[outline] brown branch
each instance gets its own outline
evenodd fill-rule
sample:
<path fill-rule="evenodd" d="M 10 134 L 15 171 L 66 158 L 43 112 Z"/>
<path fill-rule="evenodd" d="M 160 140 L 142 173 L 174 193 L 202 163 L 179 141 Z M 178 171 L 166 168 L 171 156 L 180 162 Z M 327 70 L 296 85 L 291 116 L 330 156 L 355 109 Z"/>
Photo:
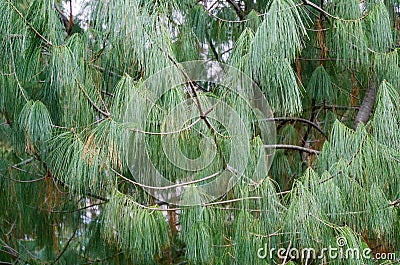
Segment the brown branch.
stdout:
<path fill-rule="evenodd" d="M 206 32 L 206 37 L 209 44 L 211 50 L 215 57 L 215 60 L 219 61 L 220 60 L 220 56 L 217 51 L 213 43 L 212 44 L 212 40 L 208 31 L 207 29 Z"/>
<path fill-rule="evenodd" d="M 352 109 L 356 110 L 360 109 L 360 107 L 354 106 L 348 106 L 332 105 L 328 105 L 322 104 L 320 105 L 316 105 L 316 107 L 322 107 L 326 109 Z"/>
<path fill-rule="evenodd" d="M 58 12 L 61 17 L 62 22 L 66 30 L 67 30 L 69 22 L 68 18 L 65 16 L 59 7 L 56 3 L 55 1 L 53 5 L 54 7 L 54 9 Z"/>
<path fill-rule="evenodd" d="M 268 118 L 264 120 L 267 121 L 298 121 L 304 123 L 305 123 L 313 127 L 318 131 L 327 139 L 327 136 L 319 126 L 315 123 L 309 120 L 303 118 L 291 117 L 276 117 L 272 118 Z"/>
<path fill-rule="evenodd" d="M 241 21 L 242 20 L 245 18 L 245 13 L 234 0 L 227 0 L 227 1 L 233 8 Z"/>
<path fill-rule="evenodd" d="M 68 22 L 67 33 L 69 35 L 71 35 L 72 30 L 74 26 L 74 20 L 72 12 L 72 0 L 70 0 L 70 6 L 69 4 L 70 8 L 69 23 Z"/>
<path fill-rule="evenodd" d="M 55 213 L 71 213 L 76 212 L 87 209 L 92 208 L 92 207 L 102 205 L 106 203 L 106 202 L 102 201 L 104 202 L 96 203 L 92 204 L 84 207 L 72 210 L 66 211 L 51 210 L 48 212 Z"/>

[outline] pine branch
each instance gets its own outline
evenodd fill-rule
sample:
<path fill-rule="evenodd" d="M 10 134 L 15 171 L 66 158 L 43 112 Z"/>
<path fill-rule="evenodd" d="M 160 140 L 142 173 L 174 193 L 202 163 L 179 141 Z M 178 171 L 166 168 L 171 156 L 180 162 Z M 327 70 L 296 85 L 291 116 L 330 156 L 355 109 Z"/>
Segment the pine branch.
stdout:
<path fill-rule="evenodd" d="M 74 26 L 74 21 L 72 13 L 72 1 L 70 0 L 70 11 L 69 18 L 65 15 L 63 13 L 57 4 L 54 1 L 54 6 L 55 10 L 59 13 L 60 17 L 61 20 L 64 26 L 66 32 L 68 36 L 70 36 L 73 28 Z"/>
<path fill-rule="evenodd" d="M 220 57 L 213 43 L 212 44 L 212 40 L 208 31 L 207 29 L 206 31 L 206 35 L 208 42 L 210 46 L 210 48 L 215 57 L 216 60 L 219 61 L 220 61 Z"/>
<path fill-rule="evenodd" d="M 111 115 L 108 111 L 104 111 L 100 108 L 97 105 L 90 97 L 79 82 L 80 81 L 76 80 L 77 83 L 79 88 L 80 88 L 83 93 L 93 107 L 100 113 L 106 117 L 110 117 Z"/>
<path fill-rule="evenodd" d="M 52 42 L 48 40 L 35 29 L 30 22 L 28 22 L 21 12 L 15 6 L 10 0 L 6 0 L 8 3 L 12 8 L 21 18 L 28 27 L 40 38 L 49 46 L 53 46 Z"/>
<path fill-rule="evenodd" d="M 63 187 L 65 188 L 68 187 L 66 184 L 59 179 L 53 175 L 52 171 L 51 171 L 46 163 L 42 160 L 40 155 L 36 152 L 33 154 L 36 159 L 36 160 L 41 162 L 43 167 L 46 171 L 47 172 L 45 177 L 49 177 L 53 179 L 54 183 L 58 183 Z M 104 202 L 108 202 L 109 200 L 109 199 L 92 193 L 90 192 L 86 192 L 84 195 L 100 200 Z"/>
<path fill-rule="evenodd" d="M 270 121 L 268 120 L 275 121 L 292 121 L 296 122 L 297 121 L 308 124 L 309 125 L 313 127 L 323 135 L 326 140 L 327 138 L 327 136 L 319 126 L 315 123 L 309 120 L 303 118 L 291 117 L 275 117 L 273 118 L 269 118 L 264 120 L 266 121 Z"/>
<path fill-rule="evenodd" d="M 175 59 L 172 55 L 167 52 L 161 47 L 158 48 L 167 56 L 167 57 L 173 64 L 183 75 L 189 85 L 190 88 L 192 93 L 188 91 L 187 93 L 189 97 L 193 99 L 198 109 L 199 113 L 200 119 L 203 120 L 206 125 L 211 132 L 213 136 L 213 140 L 220 156 L 223 162 L 223 167 L 225 168 L 227 167 L 227 163 L 225 157 L 219 144 L 217 140 L 217 135 L 216 131 L 211 124 L 207 116 L 207 113 L 205 113 L 201 104 L 199 100 L 199 97 L 197 91 L 196 82 L 192 80 L 183 68 Z"/>
<path fill-rule="evenodd" d="M 315 9 L 326 16 L 334 18 L 337 18 L 324 10 L 324 9 L 310 1 L 306 0 L 302 0 L 303 4 L 307 6 L 313 7 Z"/>
<path fill-rule="evenodd" d="M 0 252 L 5 254 L 13 258 L 17 259 L 18 257 L 19 256 L 15 254 L 4 250 L 0 249 Z M 11 263 L 4 263 L 7 264 L 13 264 Z M 0 264 L 2 264 L 1 261 Z"/>
<path fill-rule="evenodd" d="M 33 161 L 34 159 L 34 157 L 31 157 L 23 161 L 13 165 L 12 167 L 17 167 L 28 164 L 29 163 Z"/>
<path fill-rule="evenodd" d="M 54 7 L 57 12 L 58 12 L 61 17 L 62 22 L 66 30 L 67 30 L 69 22 L 69 20 L 63 13 L 59 7 L 56 3 L 55 1 L 54 3 Z"/>
<path fill-rule="evenodd" d="M 89 65 L 96 69 L 100 71 L 100 72 L 107 73 L 107 74 L 119 77 L 122 77 L 122 75 L 111 70 L 107 70 L 104 68 L 100 66 L 93 64 L 91 64 Z"/>
<path fill-rule="evenodd" d="M 49 211 L 49 212 L 54 213 L 72 213 L 88 209 L 93 207 L 96 206 L 102 205 L 106 203 L 106 202 L 102 201 L 104 202 L 96 203 L 80 208 L 67 211 L 50 210 Z"/>
<path fill-rule="evenodd" d="M 400 198 L 398 199 L 397 199 L 394 201 L 389 203 L 389 206 L 397 207 L 400 203 Z"/>
<path fill-rule="evenodd" d="M 235 202 L 239 202 L 247 200 L 251 200 L 255 199 L 256 200 L 265 199 L 265 197 L 259 196 L 252 196 L 250 197 L 244 197 L 233 199 L 221 201 L 212 202 L 208 203 L 205 203 L 201 206 L 209 206 L 223 204 Z M 278 196 L 287 194 L 291 192 L 293 190 L 288 190 L 286 191 L 274 193 L 274 195 Z M 229 208 L 225 209 L 228 210 L 229 210 Z"/>
<path fill-rule="evenodd" d="M 115 174 L 124 180 L 135 185 L 139 186 L 143 188 L 159 190 L 164 190 L 174 188 L 191 185 L 197 183 L 208 180 L 214 178 L 220 174 L 223 172 L 217 172 L 206 177 L 196 180 L 180 183 L 168 186 L 159 186 L 161 187 L 151 186 L 145 185 L 134 181 L 128 178 L 127 178 L 115 170 L 113 169 L 111 169 Z"/>
<path fill-rule="evenodd" d="M 357 150 L 353 155 L 349 161 L 346 166 L 349 167 L 353 162 L 356 157 L 360 154 L 361 150 L 364 145 L 365 142 L 368 138 L 368 134 L 366 134 L 363 138 Z M 339 170 L 339 171 L 327 178 L 320 181 L 319 184 L 325 183 L 326 181 L 330 180 L 343 173 L 343 170 Z"/>
<path fill-rule="evenodd" d="M 176 134 L 186 131 L 187 131 L 195 125 L 200 121 L 201 121 L 201 118 L 199 118 L 197 119 L 186 127 L 183 128 L 175 131 L 163 132 L 156 132 L 144 131 L 139 129 L 133 128 L 129 128 L 130 131 L 132 131 L 144 134 L 151 135 L 158 135 L 163 136 L 167 135 Z"/>
<path fill-rule="evenodd" d="M 333 15 L 329 13 L 325 10 L 319 6 L 308 0 L 302 0 L 303 5 L 309 6 L 312 7 L 324 15 L 328 17 L 330 17 L 336 20 L 342 21 L 345 22 L 353 22 L 365 19 L 368 15 L 368 13 L 365 15 L 359 18 L 355 19 L 344 19 Z"/>
<path fill-rule="evenodd" d="M 234 0 L 227 0 L 227 1 L 233 8 L 240 19 L 241 20 L 243 20 L 245 18 L 245 14 L 244 12 Z"/>
<path fill-rule="evenodd" d="M 360 108 L 361 107 L 353 106 L 349 106 L 333 105 L 329 105 L 323 104 L 321 105 L 316 105 L 316 107 L 322 107 L 326 109 L 350 109 L 359 110 Z"/>
<path fill-rule="evenodd" d="M 264 145 L 265 148 L 269 148 L 284 149 L 290 149 L 297 150 L 313 154 L 319 154 L 319 151 L 312 149 L 299 146 L 283 144 L 272 144 L 270 145 Z"/>
<path fill-rule="evenodd" d="M 11 52 L 10 51 L 11 57 L 13 68 L 13 74 L 17 83 L 17 85 L 22 95 L 26 102 L 28 102 L 29 101 L 21 84 L 20 83 L 19 79 L 17 75 L 15 63 L 13 47 L 11 40 L 12 39 L 9 39 L 9 43 Z"/>
<path fill-rule="evenodd" d="M 47 178 L 45 176 L 37 179 L 29 180 L 20 180 L 9 177 L 8 179 L 9 179 L 14 182 L 21 183 L 32 183 L 44 180 L 45 179 Z M 31 174 L 35 174 L 36 173 L 32 173 L 18 168 L 18 171 L 19 170 L 25 173 Z M 12 167 L 15 169 L 17 169 L 17 168 Z"/>

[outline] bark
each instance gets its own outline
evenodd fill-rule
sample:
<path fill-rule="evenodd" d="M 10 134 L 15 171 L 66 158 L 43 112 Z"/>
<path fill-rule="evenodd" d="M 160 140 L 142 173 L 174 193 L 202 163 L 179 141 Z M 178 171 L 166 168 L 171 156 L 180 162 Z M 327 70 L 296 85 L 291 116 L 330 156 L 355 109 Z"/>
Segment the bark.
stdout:
<path fill-rule="evenodd" d="M 61 20 L 64 26 L 68 36 L 70 36 L 72 32 L 72 30 L 74 26 L 74 21 L 72 13 L 72 3 L 70 0 L 70 13 L 69 18 L 65 15 L 63 13 L 57 4 L 54 1 L 54 6 L 55 10 L 59 13 L 60 17 Z"/>
<path fill-rule="evenodd" d="M 365 124 L 367 123 L 370 117 L 374 107 L 376 99 L 377 87 L 377 81 L 373 78 L 371 78 L 370 81 L 369 86 L 359 110 L 356 116 L 354 123 L 354 129 L 356 129 L 360 122 L 364 123 Z"/>

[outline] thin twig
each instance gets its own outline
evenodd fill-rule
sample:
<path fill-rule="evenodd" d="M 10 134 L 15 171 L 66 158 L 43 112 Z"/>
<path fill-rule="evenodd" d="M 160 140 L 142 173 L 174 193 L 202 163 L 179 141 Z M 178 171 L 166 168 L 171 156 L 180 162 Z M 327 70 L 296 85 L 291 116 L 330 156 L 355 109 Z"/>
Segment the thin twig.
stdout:
<path fill-rule="evenodd" d="M 37 179 L 29 180 L 19 180 L 9 177 L 7 178 L 14 182 L 21 183 L 32 183 L 40 181 L 45 179 L 46 178 L 45 176 Z M 33 173 L 22 170 L 22 172 L 24 172 L 30 174 L 36 174 L 34 173 Z"/>
<path fill-rule="evenodd" d="M 253 196 L 251 197 L 245 197 L 228 200 L 223 201 L 219 201 L 215 202 L 207 203 L 202 204 L 202 206 L 208 206 L 222 204 L 234 202 L 237 202 L 250 199 L 250 200 L 255 199 L 266 199 L 266 197 L 257 196 Z M 286 194 L 291 192 L 291 190 L 287 190 L 289 191 L 279 192 L 274 194 L 272 194 L 277 196 Z"/>
<path fill-rule="evenodd" d="M 11 227 L 7 233 L 5 234 L 7 238 L 8 238 L 8 237 L 12 232 L 15 227 L 17 220 L 13 220 L 15 221 L 11 224 Z"/>
<path fill-rule="evenodd" d="M 101 91 L 97 89 L 96 89 L 100 100 L 102 104 L 103 108 L 104 108 L 106 113 L 110 113 L 104 100 L 103 99 L 102 94 L 101 96 Z"/>
<path fill-rule="evenodd" d="M 265 148 L 269 148 L 284 149 L 290 149 L 297 150 L 314 154 L 319 154 L 319 151 L 312 149 L 299 146 L 284 144 L 271 144 L 269 145 L 264 145 Z"/>
<path fill-rule="evenodd" d="M 357 106 L 348 106 L 332 105 L 328 105 L 322 104 L 324 105 L 316 105 L 316 107 L 330 108 L 333 109 L 352 109 L 357 110 L 360 108 Z"/>
<path fill-rule="evenodd" d="M 183 68 L 181 64 L 180 64 L 174 59 L 172 55 L 167 52 L 161 47 L 159 47 L 159 48 L 177 68 L 183 75 L 188 83 L 191 89 L 192 94 L 188 91 L 188 96 L 193 99 L 198 109 L 200 118 L 202 119 L 213 135 L 213 140 L 220 156 L 222 160 L 224 167 L 226 167 L 227 163 L 225 157 L 219 144 L 218 144 L 216 131 L 212 126 L 200 103 L 199 97 L 197 92 L 196 89 L 195 83 L 189 76 Z"/>
<path fill-rule="evenodd" d="M 303 4 L 308 6 L 312 7 L 320 12 L 325 15 L 334 19 L 345 22 L 352 22 L 359 21 L 365 19 L 368 15 L 368 13 L 365 15 L 359 18 L 355 19 L 343 19 L 339 17 L 333 15 L 329 13 L 319 6 L 308 0 L 302 0 Z"/>
<path fill-rule="evenodd" d="M 241 20 L 243 20 L 245 17 L 245 13 L 234 0 L 227 0 L 227 2 L 229 2 L 234 9 L 236 13 L 240 19 Z"/>
<path fill-rule="evenodd" d="M 122 77 L 122 75 L 110 70 L 107 70 L 104 68 L 95 64 L 91 64 L 89 65 L 96 69 L 100 71 L 101 72 L 105 72 L 110 75 L 119 76 L 117 77 Z"/>
<path fill-rule="evenodd" d="M 0 249 L 0 252 L 8 255 L 12 257 L 13 258 L 17 259 L 19 257 L 17 255 L 7 251 Z M 9 264 L 11 264 L 10 262 Z"/>
<path fill-rule="evenodd" d="M 28 102 L 29 101 L 27 96 L 26 95 L 24 90 L 21 85 L 17 75 L 16 69 L 14 56 L 12 43 L 10 38 L 9 41 L 11 52 L 11 57 L 13 68 L 14 74 L 15 80 L 16 78 L 17 85 L 22 95 L 26 102 Z"/>
<path fill-rule="evenodd" d="M 153 135 L 166 135 L 177 134 L 188 130 L 196 124 L 202 119 L 200 118 L 198 118 L 192 123 L 186 127 L 175 131 L 165 132 L 153 132 L 145 131 L 138 129 L 133 128 L 129 128 L 129 130 L 144 134 Z"/>
<path fill-rule="evenodd" d="M 30 157 L 32 158 L 29 158 L 23 161 L 13 165 L 14 166 L 16 167 L 24 165 L 29 163 L 33 161 L 34 159 L 34 157 Z"/>
<path fill-rule="evenodd" d="M 293 232 L 295 233 L 289 232 L 283 232 L 279 233 L 277 232 L 281 230 L 281 229 L 278 230 L 277 231 L 267 235 L 263 235 L 250 232 L 250 234 L 251 234 L 258 237 L 267 238 L 274 236 L 286 235 L 291 234 L 300 234 L 300 232 Z"/>
<path fill-rule="evenodd" d="M 72 210 L 66 211 L 50 210 L 51 213 L 71 213 L 76 212 L 97 206 L 105 204 L 107 202 L 99 202 L 101 203 L 97 203 L 93 204 L 80 208 Z"/>
<path fill-rule="evenodd" d="M 99 108 L 96 104 L 89 96 L 84 89 L 78 80 L 76 78 L 76 81 L 78 85 L 78 86 L 81 90 L 85 96 L 94 108 L 103 115 L 107 117 L 109 117 L 112 115 L 108 112 L 106 112 Z"/>
<path fill-rule="evenodd" d="M 157 187 L 155 186 L 150 186 L 136 182 L 128 178 L 127 178 L 115 170 L 113 169 L 111 169 L 113 172 L 126 181 L 141 187 L 146 188 L 158 190 L 164 190 L 178 187 L 185 186 L 197 183 L 214 178 L 215 177 L 222 173 L 221 171 L 200 179 L 187 182 L 180 183 L 168 186 Z"/>
<path fill-rule="evenodd" d="M 315 123 L 309 120 L 301 118 L 293 117 L 276 117 L 272 118 L 267 118 L 262 120 L 269 121 L 297 121 L 305 123 L 310 125 L 315 128 L 327 139 L 327 137 L 326 135 L 320 127 Z"/>
<path fill-rule="evenodd" d="M 76 228 L 73 234 L 66 243 L 66 244 L 63 249 L 58 256 L 54 261 L 53 264 L 56 264 L 65 252 L 69 246 L 69 245 L 74 237 L 75 237 L 76 233 L 78 230 L 78 228 Z"/>
<path fill-rule="evenodd" d="M 137 206 L 142 207 L 140 208 L 147 209 L 153 211 L 177 211 L 182 209 L 180 208 L 168 208 L 164 209 L 155 207 L 151 207 L 144 205 L 141 204 L 137 202 L 133 199 L 128 198 L 130 201 L 131 202 Z M 127 195 L 117 190 L 117 193 L 119 193 L 123 195 L 123 196 L 127 196 Z"/>
<path fill-rule="evenodd" d="M 392 156 L 391 157 L 391 158 L 400 163 L 400 160 Z"/>

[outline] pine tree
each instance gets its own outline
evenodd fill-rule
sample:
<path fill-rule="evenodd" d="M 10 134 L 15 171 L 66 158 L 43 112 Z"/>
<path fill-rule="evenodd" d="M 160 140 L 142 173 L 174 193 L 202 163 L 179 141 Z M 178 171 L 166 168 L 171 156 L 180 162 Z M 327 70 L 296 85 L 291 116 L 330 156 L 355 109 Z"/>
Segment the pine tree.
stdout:
<path fill-rule="evenodd" d="M 0 0 L 0 192 L 0 264 L 369 264 L 375 261 L 363 255 L 358 258 L 332 257 L 323 248 L 371 250 L 372 256 L 378 253 L 393 265 L 400 256 L 400 104 L 399 31 L 398 2 L 391 0 L 256 0 L 201 1 L 187 0 L 149 0 L 80 1 L 81 14 L 74 13 L 71 1 L 35 0 Z M 315 257 L 277 253 L 279 248 L 316 251 Z M 193 76 L 202 71 L 209 74 L 209 80 L 196 80 Z M 233 91 L 223 87 L 240 83 L 241 89 Z M 210 69 L 217 69 L 216 78 L 223 75 L 223 81 L 214 79 Z M 264 96 L 269 108 L 259 100 L 247 100 Z M 266 119 L 260 111 L 270 108 Z M 164 89 L 171 84 L 178 84 L 171 89 Z M 184 62 L 202 60 L 190 65 Z"/>

